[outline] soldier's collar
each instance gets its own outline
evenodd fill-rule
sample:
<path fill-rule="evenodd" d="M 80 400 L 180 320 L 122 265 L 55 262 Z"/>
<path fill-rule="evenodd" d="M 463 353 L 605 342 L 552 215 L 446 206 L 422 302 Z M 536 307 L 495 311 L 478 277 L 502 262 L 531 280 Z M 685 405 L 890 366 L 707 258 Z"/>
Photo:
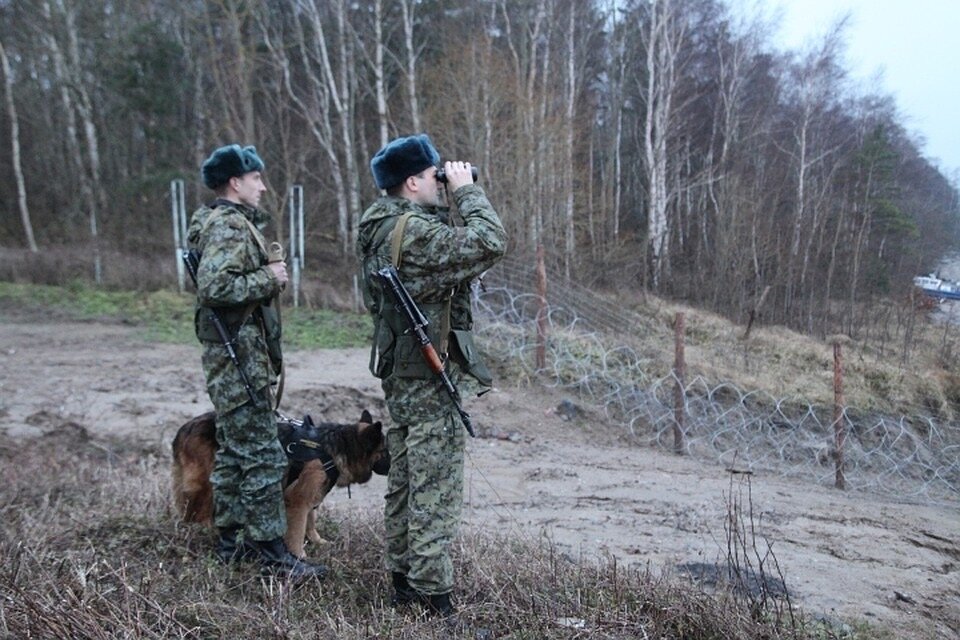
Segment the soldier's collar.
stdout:
<path fill-rule="evenodd" d="M 259 227 L 262 228 L 271 221 L 271 217 L 269 213 L 261 209 L 251 207 L 241 203 L 234 202 L 224 198 L 218 198 L 207 204 L 207 206 L 214 210 L 220 207 L 229 207 L 235 209 Z"/>

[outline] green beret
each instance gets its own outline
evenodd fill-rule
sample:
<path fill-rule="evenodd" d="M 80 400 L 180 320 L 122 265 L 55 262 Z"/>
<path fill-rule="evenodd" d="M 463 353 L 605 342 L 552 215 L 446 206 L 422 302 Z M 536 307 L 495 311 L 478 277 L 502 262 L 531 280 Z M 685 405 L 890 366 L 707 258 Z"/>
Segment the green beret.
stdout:
<path fill-rule="evenodd" d="M 263 171 L 265 165 L 258 155 L 254 146 L 241 147 L 238 143 L 217 148 L 203 163 L 201 169 L 202 180 L 208 188 L 216 189 L 226 183 L 230 178 L 240 176 L 253 171 Z"/>
<path fill-rule="evenodd" d="M 377 187 L 381 189 L 388 189 L 399 184 L 409 176 L 418 174 L 425 169 L 432 166 L 438 166 L 440 162 L 439 154 L 426 134 L 421 134 L 395 139 L 377 152 L 371 161 L 371 168 Z"/>

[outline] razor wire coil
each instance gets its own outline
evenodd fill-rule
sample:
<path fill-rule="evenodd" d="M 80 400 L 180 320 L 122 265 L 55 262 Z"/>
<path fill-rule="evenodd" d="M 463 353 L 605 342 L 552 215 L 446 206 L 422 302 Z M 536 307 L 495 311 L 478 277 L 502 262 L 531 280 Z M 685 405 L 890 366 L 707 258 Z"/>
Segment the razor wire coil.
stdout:
<path fill-rule="evenodd" d="M 484 287 L 475 289 L 476 310 L 484 319 L 478 329 L 493 350 L 529 375 L 538 375 L 547 385 L 578 394 L 586 402 L 601 408 L 608 418 L 622 422 L 634 443 L 674 450 L 675 390 L 680 381 L 672 371 L 656 376 L 655 357 L 626 342 L 623 327 L 641 327 L 650 320 L 622 309 L 585 288 L 564 282 L 562 294 L 548 295 L 553 304 L 545 304 L 531 288 L 533 268 L 508 259 L 486 274 Z M 696 459 L 713 461 L 729 469 L 770 472 L 832 485 L 836 472 L 835 420 L 832 406 L 819 406 L 794 397 L 779 398 L 763 390 L 744 390 L 731 383 L 710 381 L 698 374 L 683 383 L 683 452 Z M 846 435 L 842 453 L 847 487 L 912 501 L 957 503 L 960 499 L 960 427 L 930 415 L 889 415 L 844 407 L 840 416 Z M 537 325 L 542 314 L 547 327 L 544 367 L 536 366 Z"/>

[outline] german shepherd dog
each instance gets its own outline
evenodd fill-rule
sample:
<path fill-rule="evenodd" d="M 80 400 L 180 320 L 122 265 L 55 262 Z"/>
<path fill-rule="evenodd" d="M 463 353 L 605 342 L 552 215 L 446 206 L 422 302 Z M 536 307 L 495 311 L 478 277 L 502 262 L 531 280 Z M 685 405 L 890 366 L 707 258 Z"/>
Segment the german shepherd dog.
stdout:
<path fill-rule="evenodd" d="M 347 487 L 353 483 L 366 483 L 374 473 L 385 476 L 389 469 L 389 458 L 381 422 L 374 422 L 369 412 L 363 410 L 359 422 L 346 424 L 324 423 L 315 426 L 308 415 L 301 421 L 278 417 L 278 436 L 288 456 L 289 462 L 283 483 L 288 530 L 283 538 L 290 552 L 301 559 L 305 557 L 304 544 L 305 538 L 317 545 L 324 542 L 316 530 L 315 509 L 334 486 Z M 179 428 L 172 445 L 173 462 L 172 469 L 174 503 L 183 521 L 213 525 L 213 490 L 210 481 L 217 446 L 215 412 L 208 412 L 189 421 Z"/>

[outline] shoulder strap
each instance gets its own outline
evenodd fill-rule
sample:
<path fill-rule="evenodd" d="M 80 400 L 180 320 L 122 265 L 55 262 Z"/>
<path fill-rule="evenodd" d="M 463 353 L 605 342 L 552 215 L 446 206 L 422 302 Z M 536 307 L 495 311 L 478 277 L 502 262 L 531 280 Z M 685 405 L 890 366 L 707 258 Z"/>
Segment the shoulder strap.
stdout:
<path fill-rule="evenodd" d="M 407 212 L 398 219 L 392 231 L 391 240 L 391 261 L 394 267 L 399 269 L 401 259 L 402 239 L 405 227 L 413 212 Z"/>
<path fill-rule="evenodd" d="M 399 269 L 401 260 L 401 251 L 402 239 L 406 224 L 413 212 L 407 212 L 400 217 L 396 223 L 392 232 L 391 241 L 391 261 L 395 268 Z M 448 350 L 448 345 L 451 322 L 451 310 L 452 294 L 445 301 L 441 317 L 441 337 L 440 352 L 445 355 Z"/>

